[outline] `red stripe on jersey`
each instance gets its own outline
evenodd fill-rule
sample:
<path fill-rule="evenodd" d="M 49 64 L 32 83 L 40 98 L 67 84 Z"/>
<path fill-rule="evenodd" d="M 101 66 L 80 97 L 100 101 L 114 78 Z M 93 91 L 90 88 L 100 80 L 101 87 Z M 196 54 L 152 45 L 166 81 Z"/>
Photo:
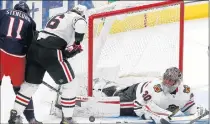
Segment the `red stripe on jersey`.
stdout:
<path fill-rule="evenodd" d="M 187 102 L 183 108 L 189 105 L 194 103 L 194 101 L 189 101 L 188 104 Z"/>

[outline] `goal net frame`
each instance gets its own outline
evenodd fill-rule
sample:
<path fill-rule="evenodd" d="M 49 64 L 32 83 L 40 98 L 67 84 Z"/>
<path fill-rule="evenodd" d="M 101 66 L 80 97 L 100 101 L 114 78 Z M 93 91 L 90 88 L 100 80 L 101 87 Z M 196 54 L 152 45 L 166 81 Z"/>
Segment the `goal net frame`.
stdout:
<path fill-rule="evenodd" d="M 160 2 L 144 5 L 141 5 L 133 7 L 116 10 L 114 10 L 107 12 L 103 12 L 94 14 L 89 16 L 88 21 L 88 78 L 88 89 L 87 87 L 88 96 L 90 96 L 90 98 L 93 94 L 92 90 L 93 86 L 93 73 L 94 69 L 93 64 L 93 49 L 94 31 L 94 20 L 100 18 L 108 17 L 113 16 L 124 14 L 131 12 L 140 11 L 156 8 L 160 8 L 166 6 L 175 5 L 173 4 L 178 4 L 180 5 L 179 10 L 180 10 L 179 29 L 179 68 L 182 72 L 183 70 L 183 56 L 184 38 L 184 1 L 182 0 L 170 0 L 166 1 Z"/>

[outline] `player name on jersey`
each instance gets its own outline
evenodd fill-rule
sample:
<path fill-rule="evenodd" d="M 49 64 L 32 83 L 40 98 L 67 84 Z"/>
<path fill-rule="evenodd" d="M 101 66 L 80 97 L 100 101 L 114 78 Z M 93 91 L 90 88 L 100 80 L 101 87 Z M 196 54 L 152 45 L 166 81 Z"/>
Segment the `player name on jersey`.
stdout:
<path fill-rule="evenodd" d="M 31 22 L 31 20 L 26 13 L 20 12 L 21 11 L 11 10 L 7 10 L 7 13 L 6 14 L 10 15 L 17 16 L 28 21 L 29 22 Z"/>

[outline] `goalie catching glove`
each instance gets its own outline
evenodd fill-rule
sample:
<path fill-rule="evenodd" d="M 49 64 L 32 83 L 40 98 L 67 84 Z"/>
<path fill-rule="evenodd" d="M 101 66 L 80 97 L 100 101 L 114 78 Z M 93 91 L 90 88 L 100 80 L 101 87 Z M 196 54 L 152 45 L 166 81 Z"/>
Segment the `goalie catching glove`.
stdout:
<path fill-rule="evenodd" d="M 65 48 L 67 49 L 63 50 L 63 56 L 66 58 L 71 58 L 75 56 L 77 54 L 83 51 L 83 49 L 81 45 L 80 44 L 78 45 L 75 43 L 72 45 Z"/>

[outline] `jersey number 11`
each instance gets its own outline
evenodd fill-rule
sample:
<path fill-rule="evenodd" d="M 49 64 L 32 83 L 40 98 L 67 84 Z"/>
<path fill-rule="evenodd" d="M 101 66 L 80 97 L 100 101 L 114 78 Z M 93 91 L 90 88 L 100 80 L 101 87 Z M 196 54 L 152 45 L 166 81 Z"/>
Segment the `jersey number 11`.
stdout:
<path fill-rule="evenodd" d="M 10 17 L 9 28 L 8 27 L 7 37 L 12 37 L 12 33 L 15 19 L 14 17 Z M 19 19 L 18 29 L 17 30 L 17 34 L 16 38 L 18 39 L 22 39 L 20 35 L 20 33 L 22 29 L 24 22 L 23 20 Z"/>

